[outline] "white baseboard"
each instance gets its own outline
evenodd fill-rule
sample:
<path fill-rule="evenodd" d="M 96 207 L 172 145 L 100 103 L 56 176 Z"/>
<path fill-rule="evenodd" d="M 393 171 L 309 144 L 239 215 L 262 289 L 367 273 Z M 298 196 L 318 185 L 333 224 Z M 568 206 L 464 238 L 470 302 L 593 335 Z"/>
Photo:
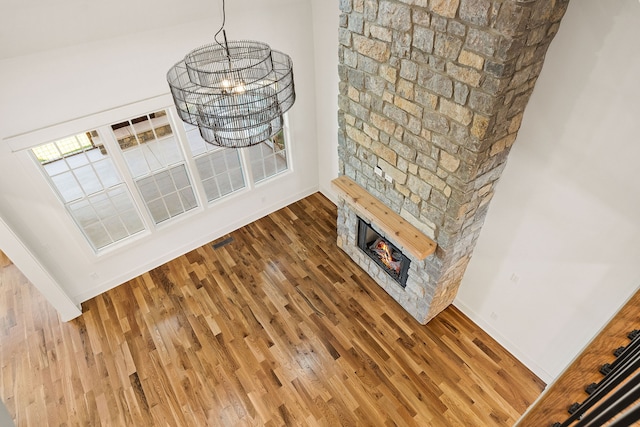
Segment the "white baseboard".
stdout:
<path fill-rule="evenodd" d="M 188 252 L 204 245 L 257 220 L 308 196 L 318 191 L 316 186 L 279 200 L 234 221 L 223 225 L 202 236 L 197 239 L 174 248 L 161 256 L 140 265 L 136 268 L 120 274 L 116 278 L 87 290 L 74 296 L 73 301 L 83 302 L 93 298 L 130 280 L 143 274 Z"/>
<path fill-rule="evenodd" d="M 456 298 L 453 304 L 458 309 L 481 328 L 508 351 L 517 359 L 548 385 L 556 378 L 543 368 L 539 364 L 529 357 L 508 339 L 495 329 L 482 317 L 473 310 L 464 304 L 463 302 Z"/>
<path fill-rule="evenodd" d="M 320 185 L 319 191 L 328 199 L 334 203 L 336 206 L 338 203 L 338 197 L 334 190 L 330 187 L 325 187 L 327 186 Z"/>

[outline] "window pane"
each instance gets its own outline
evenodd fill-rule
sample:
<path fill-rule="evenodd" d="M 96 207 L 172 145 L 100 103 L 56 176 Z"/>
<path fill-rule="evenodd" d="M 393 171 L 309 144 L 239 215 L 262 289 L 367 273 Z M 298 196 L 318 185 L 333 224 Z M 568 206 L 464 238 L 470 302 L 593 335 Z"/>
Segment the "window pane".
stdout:
<path fill-rule="evenodd" d="M 189 181 L 186 170 L 183 166 L 182 168 L 175 168 L 171 170 L 171 175 L 175 184 L 175 187 L 179 189 L 184 188 L 189 186 Z"/>
<path fill-rule="evenodd" d="M 218 183 L 220 190 L 221 194 L 227 194 L 231 192 L 232 190 L 232 186 L 228 175 L 222 175 L 218 177 Z"/>
<path fill-rule="evenodd" d="M 87 195 L 95 193 L 104 189 L 102 184 L 97 175 L 91 166 L 82 166 L 74 171 L 74 173 L 83 190 Z"/>
<path fill-rule="evenodd" d="M 134 208 L 133 201 L 128 190 L 124 187 L 120 186 L 110 190 L 108 193 L 111 200 L 114 205 L 119 212 L 123 212 Z"/>
<path fill-rule="evenodd" d="M 144 225 L 133 204 L 131 196 L 123 182 L 105 148 L 94 143 L 100 139 L 96 130 L 33 148 L 32 153 L 48 176 L 52 185 L 56 190 L 74 220 L 94 249 L 98 250 L 143 230 Z"/>
<path fill-rule="evenodd" d="M 183 212 L 184 210 L 178 194 L 177 193 L 173 193 L 168 195 L 164 198 L 167 208 L 171 217 L 175 216 Z"/>
<path fill-rule="evenodd" d="M 114 241 L 120 240 L 126 237 L 128 234 L 127 230 L 119 217 L 112 217 L 104 220 L 103 223 L 107 232 Z"/>
<path fill-rule="evenodd" d="M 87 200 L 82 200 L 69 206 L 72 215 L 76 220 L 81 227 L 85 227 L 97 221 L 98 216 L 93 207 Z"/>
<path fill-rule="evenodd" d="M 169 214 L 162 199 L 151 201 L 146 204 L 152 217 L 155 223 L 158 224 L 170 218 Z"/>
<path fill-rule="evenodd" d="M 81 153 L 72 154 L 66 157 L 66 160 L 68 164 L 71 169 L 76 169 L 86 165 L 89 164 L 89 160 L 86 156 L 84 152 L 79 152 Z"/>
<path fill-rule="evenodd" d="M 190 181 L 187 174 L 185 165 L 180 165 L 166 171 L 163 171 L 141 179 L 136 182 L 142 196 L 146 203 L 150 213 L 156 223 L 163 221 L 197 207 L 196 197 Z M 189 201 L 183 204 L 182 200 Z"/>
<path fill-rule="evenodd" d="M 72 172 L 68 172 L 62 174 L 51 177 L 51 181 L 59 193 L 64 202 L 69 202 L 83 197 L 84 195 L 82 188 L 76 180 Z"/>
<path fill-rule="evenodd" d="M 281 172 L 287 170 L 288 166 L 284 141 L 284 135 L 282 131 L 273 138 L 257 145 L 248 148 L 251 166 L 254 182 L 260 182 Z"/>
<path fill-rule="evenodd" d="M 208 201 L 212 201 L 245 187 L 245 181 L 240 158 L 240 153 L 238 149 L 230 149 L 219 147 L 206 143 L 200 136 L 198 129 L 192 125 L 185 124 L 185 129 L 187 133 L 188 139 L 200 178 L 202 181 L 206 196 Z"/>
<path fill-rule="evenodd" d="M 207 198 L 210 201 L 214 200 L 222 196 L 219 190 L 217 185 L 217 181 L 215 179 L 211 179 L 209 180 L 203 181 L 203 184 Z"/>
<path fill-rule="evenodd" d="M 141 149 L 135 148 L 123 152 L 124 157 L 127 163 L 129 170 L 131 174 L 134 178 L 148 174 L 150 170 L 145 157 Z"/>
<path fill-rule="evenodd" d="M 211 164 L 211 160 L 209 155 L 206 155 L 195 160 L 198 171 L 201 179 L 204 180 L 211 178 L 214 174 L 214 169 Z"/>
<path fill-rule="evenodd" d="M 166 138 L 156 142 L 152 145 L 157 145 L 158 156 L 163 158 L 163 165 L 170 165 L 178 163 L 182 161 L 183 159 L 182 153 L 179 147 L 174 138 Z"/>
<path fill-rule="evenodd" d="M 182 203 L 184 206 L 186 211 L 196 207 L 197 206 L 197 202 L 195 196 L 195 195 L 191 189 L 192 188 L 184 188 L 179 192 Z"/>
<path fill-rule="evenodd" d="M 102 248 L 108 246 L 113 241 L 102 224 L 103 223 L 98 222 L 91 225 L 86 226 L 84 229 L 85 234 L 96 248 Z"/>
<path fill-rule="evenodd" d="M 153 179 L 154 179 L 160 191 L 161 195 L 167 195 L 173 193 L 176 189 L 174 183 L 172 182 L 171 177 L 168 171 L 164 171 L 153 175 Z"/>
<path fill-rule="evenodd" d="M 130 120 L 112 125 L 112 129 L 117 138 L 131 174 L 151 216 L 156 224 L 181 214 L 197 206 L 197 201 L 183 157 L 182 151 L 172 129 L 165 111 L 159 111 L 146 115 L 137 117 Z"/>
<path fill-rule="evenodd" d="M 53 161 L 46 163 L 40 163 L 45 167 L 46 171 L 49 176 L 53 176 L 59 174 L 69 171 L 69 167 L 66 161 Z"/>
<path fill-rule="evenodd" d="M 202 139 L 197 127 L 185 123 L 184 126 L 186 132 L 187 138 L 191 151 L 192 155 L 195 157 L 207 152 L 207 143 Z"/>
<path fill-rule="evenodd" d="M 140 147 L 136 152 L 143 155 L 147 165 L 147 168 L 152 171 L 157 171 L 162 169 L 169 164 L 164 157 L 161 148 L 157 142 L 153 141 L 145 144 Z M 175 144 L 175 141 L 169 142 Z"/>
<path fill-rule="evenodd" d="M 120 218 L 125 226 L 129 234 L 133 234 L 136 231 L 143 230 L 144 226 L 141 219 L 137 214 L 133 215 L 135 212 L 134 208 L 129 210 L 122 211 Z"/>
<path fill-rule="evenodd" d="M 111 187 L 119 183 L 119 178 L 114 165 L 111 159 L 107 158 L 108 159 L 101 160 L 95 163 L 94 167 L 99 179 L 103 182 L 102 183 L 105 188 Z"/>
<path fill-rule="evenodd" d="M 138 187 L 144 200 L 148 202 L 156 199 L 162 196 L 156 184 L 154 176 L 142 179 L 138 183 Z"/>

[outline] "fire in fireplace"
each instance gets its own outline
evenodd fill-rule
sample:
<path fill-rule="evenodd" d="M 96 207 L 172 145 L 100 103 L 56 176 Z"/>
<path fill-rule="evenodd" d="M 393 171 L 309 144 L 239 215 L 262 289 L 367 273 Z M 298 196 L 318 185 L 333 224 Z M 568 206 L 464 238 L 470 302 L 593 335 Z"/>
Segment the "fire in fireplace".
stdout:
<path fill-rule="evenodd" d="M 362 251 L 370 257 L 391 277 L 402 287 L 406 287 L 407 278 L 410 261 L 404 254 L 371 227 L 371 225 L 362 219 L 358 217 L 358 245 Z"/>

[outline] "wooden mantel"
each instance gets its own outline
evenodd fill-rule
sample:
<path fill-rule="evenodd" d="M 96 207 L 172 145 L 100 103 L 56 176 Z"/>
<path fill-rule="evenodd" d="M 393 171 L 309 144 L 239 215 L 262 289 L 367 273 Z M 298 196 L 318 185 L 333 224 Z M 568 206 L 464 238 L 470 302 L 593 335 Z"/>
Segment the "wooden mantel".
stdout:
<path fill-rule="evenodd" d="M 392 210 L 347 176 L 342 176 L 332 181 L 333 188 L 337 191 L 339 196 L 344 199 L 361 218 L 377 226 L 398 248 L 420 260 L 434 253 L 436 249 L 436 243 Z"/>

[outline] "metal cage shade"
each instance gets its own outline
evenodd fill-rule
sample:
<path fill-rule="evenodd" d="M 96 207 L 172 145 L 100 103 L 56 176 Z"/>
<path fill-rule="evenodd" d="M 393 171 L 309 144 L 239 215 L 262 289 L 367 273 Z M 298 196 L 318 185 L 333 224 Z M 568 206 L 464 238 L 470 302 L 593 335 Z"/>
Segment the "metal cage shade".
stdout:
<path fill-rule="evenodd" d="M 223 45 L 216 43 L 197 48 L 187 54 L 184 59 L 173 66 L 166 75 L 179 116 L 182 120 L 198 127 L 204 140 L 214 145 L 239 148 L 257 144 L 276 135 L 283 127 L 283 115 L 295 102 L 295 92 L 291 57 L 281 52 L 272 50 L 267 44 L 255 41 L 231 41 Z"/>

